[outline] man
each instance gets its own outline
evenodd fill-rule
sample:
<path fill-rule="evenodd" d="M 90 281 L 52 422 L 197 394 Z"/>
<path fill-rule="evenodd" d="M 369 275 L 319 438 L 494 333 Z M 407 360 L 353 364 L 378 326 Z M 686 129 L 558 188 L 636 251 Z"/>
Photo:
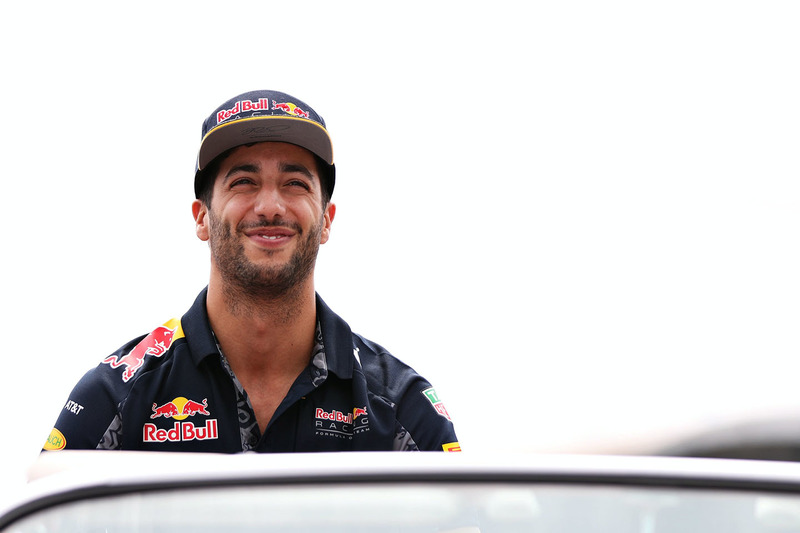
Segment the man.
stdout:
<path fill-rule="evenodd" d="M 195 200 L 192 206 L 197 236 L 210 245 L 211 279 L 187 313 L 124 345 L 83 377 L 73 391 L 43 449 L 115 449 L 214 452 L 297 452 L 367 450 L 460 450 L 450 417 L 430 384 L 380 346 L 356 334 L 315 293 L 313 277 L 318 247 L 328 240 L 337 208 L 330 200 L 335 181 L 332 145 L 323 119 L 304 102 L 278 91 L 253 91 L 224 102 L 204 123 L 195 176 Z"/>

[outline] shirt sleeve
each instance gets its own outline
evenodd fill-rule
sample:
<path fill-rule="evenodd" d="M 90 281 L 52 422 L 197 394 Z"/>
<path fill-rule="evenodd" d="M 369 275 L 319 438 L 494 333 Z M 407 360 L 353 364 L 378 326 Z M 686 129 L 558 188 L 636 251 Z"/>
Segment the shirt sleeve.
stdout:
<path fill-rule="evenodd" d="M 393 449 L 400 451 L 442 451 L 455 452 L 461 450 L 452 420 L 442 400 L 430 382 L 406 364 L 379 345 L 356 334 L 357 347 L 360 354 L 359 362 L 365 374 L 370 389 L 376 394 L 384 398 L 394 408 L 397 426 Z"/>
<path fill-rule="evenodd" d="M 404 438 L 406 445 L 405 449 L 417 449 L 421 451 L 440 451 L 455 452 L 461 450 L 452 420 L 443 402 L 432 385 L 418 375 L 409 384 L 397 405 L 397 414 L 398 422 L 406 432 Z"/>
<path fill-rule="evenodd" d="M 121 430 L 118 412 L 118 402 L 114 397 L 107 366 L 102 364 L 86 373 L 73 389 L 57 418 L 55 425 L 43 447 L 43 451 L 53 451 L 65 449 L 84 449 L 115 448 L 114 443 L 109 441 L 108 431 Z M 117 442 L 120 440 L 111 438 Z"/>

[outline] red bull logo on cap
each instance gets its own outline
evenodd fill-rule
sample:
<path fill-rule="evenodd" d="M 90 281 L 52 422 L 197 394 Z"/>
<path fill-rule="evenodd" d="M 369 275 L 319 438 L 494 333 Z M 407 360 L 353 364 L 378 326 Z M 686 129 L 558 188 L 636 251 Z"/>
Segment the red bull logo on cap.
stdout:
<path fill-rule="evenodd" d="M 129 381 L 144 363 L 147 356 L 160 357 L 166 353 L 174 340 L 183 336 L 179 320 L 173 319 L 155 329 L 143 339 L 129 352 L 121 356 L 113 355 L 104 359 L 101 363 L 108 364 L 113 368 L 126 367 L 121 376 L 124 382 Z"/>
<path fill-rule="evenodd" d="M 277 103 L 274 99 L 272 102 L 272 110 L 280 110 L 290 115 L 297 116 L 303 118 L 309 118 L 309 113 L 294 104 L 290 102 Z"/>
<path fill-rule="evenodd" d="M 151 419 L 164 418 L 172 418 L 176 421 L 171 428 L 160 428 L 154 423 L 146 423 L 143 428 L 143 442 L 182 442 L 194 440 L 212 440 L 218 438 L 218 424 L 217 419 L 207 419 L 204 425 L 198 426 L 190 422 L 179 422 L 191 416 L 200 415 L 209 416 L 207 398 L 199 402 L 182 397 L 178 397 L 161 405 L 153 402 Z"/>
<path fill-rule="evenodd" d="M 310 118 L 309 112 L 299 107 L 295 104 L 291 102 L 277 102 L 272 99 L 272 107 L 270 107 L 270 100 L 266 98 L 260 98 L 256 101 L 246 99 L 236 101 L 232 107 L 218 111 L 216 115 L 216 119 L 217 125 L 221 124 L 242 113 L 252 113 L 256 111 L 271 111 L 278 110 L 290 115 L 306 119 Z"/>
<path fill-rule="evenodd" d="M 259 98 L 258 101 L 244 100 L 237 101 L 231 108 L 222 110 L 217 113 L 217 125 L 241 113 L 261 110 L 266 111 L 270 110 L 269 99 L 265 98 Z"/>

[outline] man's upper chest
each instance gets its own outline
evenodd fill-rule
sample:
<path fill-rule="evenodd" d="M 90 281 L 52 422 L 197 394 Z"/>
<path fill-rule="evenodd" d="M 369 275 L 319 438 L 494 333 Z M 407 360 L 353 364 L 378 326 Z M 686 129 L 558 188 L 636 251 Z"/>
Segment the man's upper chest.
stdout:
<path fill-rule="evenodd" d="M 342 451 L 356 449 L 372 449 L 380 442 L 379 449 L 390 449 L 394 428 L 383 421 L 394 419 L 391 408 L 383 402 L 376 402 L 368 392 L 361 375 L 342 378 L 327 371 L 317 356 L 284 392 L 276 391 L 266 396 L 253 393 L 242 385 L 224 364 L 224 359 L 207 358 L 199 365 L 194 365 L 189 357 L 178 352 L 175 359 L 158 371 L 142 377 L 127 401 L 123 421 L 125 425 L 125 449 L 222 452 L 229 453 L 251 450 L 266 452 L 285 452 Z M 258 425 L 259 408 L 263 417 L 264 406 L 273 411 L 268 424 Z"/>

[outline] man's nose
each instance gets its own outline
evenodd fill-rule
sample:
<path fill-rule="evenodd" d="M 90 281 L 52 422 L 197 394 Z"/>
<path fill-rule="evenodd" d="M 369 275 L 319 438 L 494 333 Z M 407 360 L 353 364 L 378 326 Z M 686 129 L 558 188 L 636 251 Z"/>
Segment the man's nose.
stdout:
<path fill-rule="evenodd" d="M 286 212 L 285 202 L 278 189 L 270 186 L 266 186 L 261 188 L 256 198 L 254 209 L 256 214 L 271 220 L 276 217 L 283 217 Z"/>

